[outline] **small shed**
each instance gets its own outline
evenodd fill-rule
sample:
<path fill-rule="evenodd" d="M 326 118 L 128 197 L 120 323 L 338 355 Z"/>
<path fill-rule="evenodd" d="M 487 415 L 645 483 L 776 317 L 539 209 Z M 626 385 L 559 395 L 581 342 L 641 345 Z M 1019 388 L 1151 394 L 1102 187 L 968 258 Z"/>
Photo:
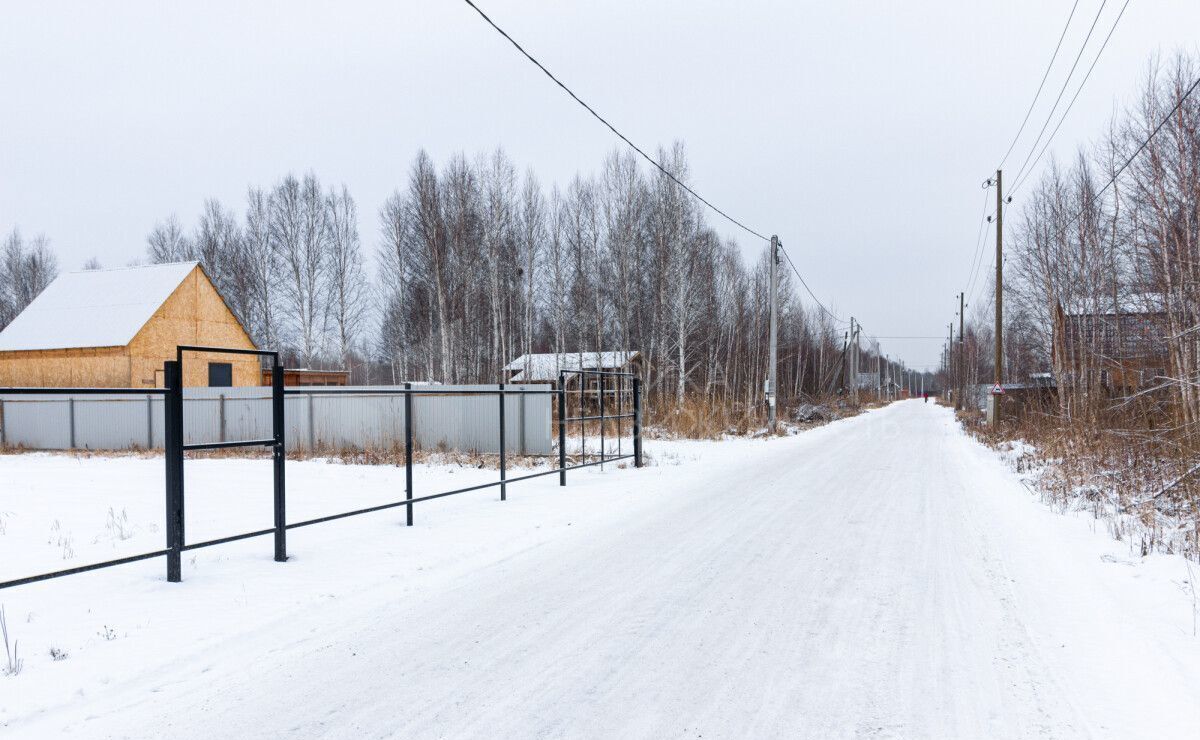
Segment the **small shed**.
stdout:
<path fill-rule="evenodd" d="M 565 386 L 568 391 L 580 391 L 580 403 L 593 408 L 599 408 L 602 388 L 606 407 L 612 403 L 632 403 L 632 385 L 627 378 L 616 378 L 578 372 L 584 370 L 630 373 L 640 377 L 642 365 L 641 352 L 624 350 L 599 352 L 593 351 L 566 353 L 544 353 L 523 355 L 507 365 L 504 369 L 508 383 L 533 383 L 544 382 L 557 384 L 560 373 L 564 374 Z"/>
<path fill-rule="evenodd" d="M 575 376 L 567 378 L 568 386 L 573 382 L 578 382 L 576 373 L 581 370 L 592 370 L 610 372 L 629 372 L 640 375 L 642 359 L 639 351 L 586 351 L 566 353 L 539 353 L 523 355 L 510 363 L 504 368 L 508 382 L 520 383 L 543 382 L 557 382 L 560 372 Z"/>
<path fill-rule="evenodd" d="M 164 361 L 175 359 L 177 345 L 202 345 L 249 349 L 255 348 L 250 337 L 197 261 L 67 273 L 59 276 L 0 333 L 0 387 L 162 387 Z M 259 359 L 255 356 L 193 353 L 184 356 L 184 384 L 188 386 L 258 386 L 261 381 Z"/>
<path fill-rule="evenodd" d="M 290 387 L 331 386 L 347 386 L 349 382 L 350 372 L 338 370 L 317 370 L 305 368 L 284 368 L 284 385 Z M 269 386 L 272 382 L 272 370 L 263 368 L 262 375 L 262 385 Z"/>

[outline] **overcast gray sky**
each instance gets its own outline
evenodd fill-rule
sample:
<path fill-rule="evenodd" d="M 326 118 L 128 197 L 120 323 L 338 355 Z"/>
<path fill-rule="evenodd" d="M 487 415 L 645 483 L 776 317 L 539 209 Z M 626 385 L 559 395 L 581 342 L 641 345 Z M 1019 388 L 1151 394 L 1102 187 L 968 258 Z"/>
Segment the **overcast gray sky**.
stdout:
<path fill-rule="evenodd" d="M 65 269 L 78 269 L 90 256 L 117 267 L 142 256 L 152 224 L 173 212 L 190 228 L 206 197 L 216 196 L 241 214 L 247 185 L 271 185 L 285 173 L 312 170 L 327 184 L 345 183 L 358 201 L 365 247 L 376 249 L 378 207 L 406 178 L 414 153 L 424 146 L 439 163 L 456 151 L 476 152 L 502 145 L 521 168 L 532 166 L 546 184 L 594 169 L 619 142 L 528 63 L 460 0 L 365 2 L 165 2 L 47 3 L 6 0 L 0 36 L 0 229 L 49 235 Z M 679 139 L 687 143 L 696 190 L 758 230 L 779 235 L 818 296 L 877 335 L 942 335 L 954 312 L 954 295 L 968 283 L 983 198 L 981 188 L 1015 134 L 1065 21 L 1073 0 L 822 2 L 604 0 L 600 2 L 477 1 L 484 11 L 644 149 Z M 1113 109 L 1131 100 L 1151 54 L 1196 49 L 1200 1 L 1132 0 L 1105 53 L 1051 149 L 1063 155 L 1099 135 Z M 1007 169 L 1016 173 L 1102 0 L 1081 0 L 1059 60 Z M 937 362 L 938 342 L 886 340 L 883 349 L 917 367 Z M 1085 70 L 1124 1 L 1109 0 L 1076 77 Z M 754 255 L 763 246 L 710 213 L 710 222 Z"/>

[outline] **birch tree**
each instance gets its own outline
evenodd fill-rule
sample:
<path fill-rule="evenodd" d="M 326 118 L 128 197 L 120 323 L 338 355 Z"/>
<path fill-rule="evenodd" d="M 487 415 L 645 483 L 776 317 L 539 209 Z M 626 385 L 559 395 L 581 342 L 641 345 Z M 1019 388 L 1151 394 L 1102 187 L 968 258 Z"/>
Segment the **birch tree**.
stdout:
<path fill-rule="evenodd" d="M 329 196 L 329 249 L 326 276 L 327 284 L 325 301 L 329 311 L 343 369 L 350 370 L 352 352 L 359 338 L 369 308 L 367 290 L 357 224 L 357 207 L 344 184 L 340 191 Z"/>
<path fill-rule="evenodd" d="M 49 240 L 43 235 L 39 235 L 27 242 L 15 226 L 4 241 L 0 261 L 0 329 L 6 326 L 38 296 L 58 275 L 58 261 L 50 249 Z"/>
<path fill-rule="evenodd" d="M 282 271 L 279 288 L 287 323 L 301 361 L 310 367 L 318 358 L 324 347 L 325 311 L 323 288 L 327 266 L 329 227 L 327 200 L 315 175 L 310 173 L 301 181 L 290 174 L 274 188 L 271 199 L 270 240 L 273 254 Z"/>

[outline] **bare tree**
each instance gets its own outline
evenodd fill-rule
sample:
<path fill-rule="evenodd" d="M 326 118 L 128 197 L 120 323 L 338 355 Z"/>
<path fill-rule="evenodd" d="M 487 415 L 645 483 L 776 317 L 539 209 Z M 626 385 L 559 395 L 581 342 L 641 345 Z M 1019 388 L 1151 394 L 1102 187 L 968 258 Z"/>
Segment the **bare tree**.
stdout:
<path fill-rule="evenodd" d="M 357 207 L 347 188 L 343 185 L 340 191 L 329 195 L 329 248 L 326 275 L 326 302 L 336 336 L 339 357 L 345 370 L 351 370 L 353 350 L 359 339 L 369 306 L 361 249 L 357 225 Z"/>
<path fill-rule="evenodd" d="M 301 182 L 289 174 L 272 191 L 269 226 L 271 250 L 280 267 L 281 275 L 278 285 L 285 318 L 301 362 L 310 367 L 319 357 L 324 347 L 325 293 L 323 289 L 327 264 L 329 233 L 329 212 L 326 198 L 315 175 L 308 173 Z"/>
<path fill-rule="evenodd" d="M 58 275 L 57 259 L 50 249 L 49 240 L 43 235 L 38 235 L 27 243 L 15 226 L 5 239 L 0 257 L 0 329 L 6 326 L 38 296 Z"/>
<path fill-rule="evenodd" d="M 151 263 L 166 263 L 188 261 L 196 258 L 191 244 L 185 235 L 181 225 L 176 215 L 172 214 L 165 220 L 156 224 L 151 232 L 147 237 L 147 256 Z"/>
<path fill-rule="evenodd" d="M 245 324 L 259 347 L 279 349 L 279 335 L 275 296 L 280 276 L 272 246 L 271 231 L 271 220 L 272 210 L 271 197 L 260 188 L 251 188 L 247 191 L 247 208 L 240 246 L 241 279 L 245 298 Z"/>
<path fill-rule="evenodd" d="M 521 281 L 521 307 L 520 352 L 527 358 L 524 370 L 529 373 L 531 367 L 528 359 L 534 350 L 538 303 L 539 275 L 543 245 L 547 238 L 546 219 L 547 206 L 539 184 L 533 172 L 529 169 L 526 173 L 521 195 L 519 224 L 516 244 Z"/>

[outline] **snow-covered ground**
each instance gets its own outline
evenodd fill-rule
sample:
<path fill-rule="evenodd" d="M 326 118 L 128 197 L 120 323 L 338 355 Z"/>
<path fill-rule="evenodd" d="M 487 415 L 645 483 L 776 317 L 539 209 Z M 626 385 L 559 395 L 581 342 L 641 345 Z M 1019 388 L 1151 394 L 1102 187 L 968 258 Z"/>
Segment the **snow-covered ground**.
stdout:
<path fill-rule="evenodd" d="M 1193 737 L 1200 724 L 1200 640 L 1195 636 L 1197 606 L 1186 561 L 1168 556 L 1137 557 L 1084 516 L 1059 516 L 1037 502 L 994 454 L 966 437 L 942 407 L 913 400 L 783 439 L 647 443 L 653 468 L 574 471 L 565 489 L 552 476 L 512 485 L 503 504 L 495 488 L 417 505 L 413 529 L 400 508 L 290 532 L 288 564 L 273 563 L 269 536 L 186 554 L 183 584 L 166 584 L 162 559 L 1 591 L 10 632 L 26 662 L 20 675 L 0 677 L 0 737 L 759 737 Z M 0 580 L 162 547 L 163 470 L 160 459 L 0 456 Z M 186 463 L 189 541 L 270 526 L 270 464 L 262 460 L 197 460 Z M 403 470 L 297 461 L 288 465 L 289 517 L 294 520 L 400 498 Z M 417 471 L 417 495 L 488 480 L 495 471 L 441 466 Z"/>

